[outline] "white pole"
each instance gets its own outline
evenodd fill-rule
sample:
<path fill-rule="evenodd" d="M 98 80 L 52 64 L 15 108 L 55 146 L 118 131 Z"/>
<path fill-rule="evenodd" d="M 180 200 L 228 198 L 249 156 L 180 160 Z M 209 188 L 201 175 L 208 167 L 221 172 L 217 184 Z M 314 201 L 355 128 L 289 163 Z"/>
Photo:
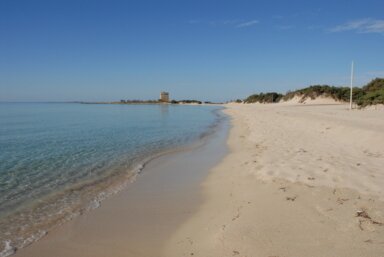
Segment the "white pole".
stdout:
<path fill-rule="evenodd" d="M 353 86 L 353 77 L 354 73 L 353 75 L 354 71 L 354 63 L 352 60 L 351 71 L 351 75 L 350 90 L 350 108 L 349 108 L 351 111 L 352 107 L 352 102 Z"/>

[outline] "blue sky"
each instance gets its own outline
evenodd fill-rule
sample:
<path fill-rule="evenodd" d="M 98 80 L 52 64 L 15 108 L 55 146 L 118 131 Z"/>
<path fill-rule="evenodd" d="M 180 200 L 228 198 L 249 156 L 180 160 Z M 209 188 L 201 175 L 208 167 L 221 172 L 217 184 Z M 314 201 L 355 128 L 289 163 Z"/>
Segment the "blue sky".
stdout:
<path fill-rule="evenodd" d="M 313 84 L 345 85 L 349 83 L 350 62 L 354 59 L 356 70 L 356 85 L 361 86 L 376 77 L 384 77 L 384 1 L 325 1 L 253 1 L 233 0 L 229 1 L 191 0 L 166 1 L 58 0 L 40 1 L 0 0 L 0 101 L 60 101 L 83 100 L 91 101 L 129 99 L 156 99 L 161 90 L 170 91 L 171 98 L 222 101 L 245 97 L 253 93 L 268 91 L 284 92 Z"/>

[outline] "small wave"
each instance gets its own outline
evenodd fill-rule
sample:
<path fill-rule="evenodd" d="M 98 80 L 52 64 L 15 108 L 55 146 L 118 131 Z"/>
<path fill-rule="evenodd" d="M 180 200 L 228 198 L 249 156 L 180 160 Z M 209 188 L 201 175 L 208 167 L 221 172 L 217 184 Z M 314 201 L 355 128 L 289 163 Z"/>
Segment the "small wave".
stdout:
<path fill-rule="evenodd" d="M 222 118 L 219 112 L 214 112 L 217 117 L 215 121 L 203 132 L 200 138 L 197 134 L 188 140 L 188 135 L 184 135 L 183 140 L 177 143 L 170 143 L 152 148 L 152 144 L 145 148 L 146 150 L 133 160 L 129 165 L 125 165 L 125 160 L 115 166 L 108 166 L 110 172 L 97 172 L 102 168 L 96 167 L 96 173 L 100 173 L 96 180 L 82 181 L 44 198 L 31 205 L 26 209 L 21 209 L 9 216 L 7 220 L 0 220 L 0 230 L 8 232 L 0 236 L 0 257 L 4 257 L 12 255 L 18 250 L 29 245 L 45 236 L 50 230 L 82 214 L 100 207 L 102 201 L 126 188 L 131 183 L 135 181 L 142 172 L 148 162 L 161 156 L 167 154 L 191 147 L 189 144 L 196 144 L 196 139 L 204 139 L 215 131 Z M 20 226 L 24 228 L 19 230 Z"/>
<path fill-rule="evenodd" d="M 39 240 L 46 235 L 47 235 L 47 231 L 41 230 L 38 231 L 38 232 L 29 237 L 24 240 L 20 246 L 20 248 L 23 248 L 33 243 L 34 242 Z"/>
<path fill-rule="evenodd" d="M 6 240 L 5 242 L 4 240 L 4 248 L 0 253 L 0 257 L 6 257 L 11 255 L 15 253 L 16 253 L 17 249 L 17 248 L 12 246 L 10 240 Z"/>
<path fill-rule="evenodd" d="M 135 167 L 134 172 L 138 174 L 140 174 L 143 169 L 145 165 L 144 163 L 142 164 L 140 164 Z"/>
<path fill-rule="evenodd" d="M 23 240 L 19 247 L 17 247 L 13 246 L 11 240 L 5 240 L 4 243 L 4 247 L 2 251 L 0 253 L 0 257 L 6 257 L 15 254 L 19 248 L 23 248 L 39 240 L 47 234 L 47 231 L 39 230 L 38 232 L 30 236 Z"/>
<path fill-rule="evenodd" d="M 135 166 L 117 176 L 112 176 L 105 180 L 85 183 L 69 189 L 44 201 L 40 201 L 33 212 L 30 208 L 26 213 L 21 212 L 14 216 L 14 220 L 12 224 L 26 223 L 22 225 L 22 234 L 15 231 L 15 227 L 6 226 L 7 229 L 10 229 L 7 236 L 1 239 L 5 239 L 3 246 L 0 245 L 0 257 L 6 257 L 15 254 L 19 250 L 39 240 L 43 237 L 48 234 L 48 231 L 69 221 L 78 216 L 86 213 L 100 207 L 102 201 L 118 193 L 126 188 L 130 184 L 136 181 L 137 177 L 141 174 L 146 165 L 151 161 L 164 155 L 182 150 L 184 147 L 168 149 L 140 160 Z M 93 194 L 93 197 L 86 202 L 81 203 L 77 202 L 79 200 L 78 196 L 80 192 L 84 192 L 90 190 L 87 194 Z M 36 233 L 31 232 L 36 229 L 38 229 Z M 38 223 L 33 222 L 35 219 L 39 221 Z M 63 204 L 60 208 L 57 204 Z M 19 221 L 16 216 L 21 219 Z M 75 199 L 75 202 L 70 202 Z M 103 190 L 98 192 L 96 190 Z"/>

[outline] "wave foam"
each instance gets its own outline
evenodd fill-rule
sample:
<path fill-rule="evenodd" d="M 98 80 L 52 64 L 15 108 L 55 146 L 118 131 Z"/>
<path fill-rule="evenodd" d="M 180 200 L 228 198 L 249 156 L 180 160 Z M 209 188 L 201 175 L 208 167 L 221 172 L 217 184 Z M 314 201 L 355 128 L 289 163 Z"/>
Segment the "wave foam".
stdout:
<path fill-rule="evenodd" d="M 0 257 L 6 257 L 11 255 L 15 253 L 16 253 L 17 249 L 17 248 L 12 246 L 11 243 L 11 241 L 7 240 L 8 241 L 4 241 L 4 245 L 5 245 L 3 250 L 0 253 Z"/>

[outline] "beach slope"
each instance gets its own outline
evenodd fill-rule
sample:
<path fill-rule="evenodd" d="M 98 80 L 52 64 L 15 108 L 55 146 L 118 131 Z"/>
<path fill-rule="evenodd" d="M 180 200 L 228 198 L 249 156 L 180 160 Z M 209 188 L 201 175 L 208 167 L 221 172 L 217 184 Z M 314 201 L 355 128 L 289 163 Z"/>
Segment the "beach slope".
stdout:
<path fill-rule="evenodd" d="M 269 257 L 362 256 L 379 257 L 384 255 L 384 113 L 380 111 L 347 110 L 346 105 L 290 105 L 235 104 L 227 106 L 226 113 L 232 117 L 232 127 L 228 140 L 230 152 L 222 162 L 213 169 L 202 185 L 205 200 L 196 213 L 179 228 L 165 245 L 163 256 L 236 256 Z"/>

